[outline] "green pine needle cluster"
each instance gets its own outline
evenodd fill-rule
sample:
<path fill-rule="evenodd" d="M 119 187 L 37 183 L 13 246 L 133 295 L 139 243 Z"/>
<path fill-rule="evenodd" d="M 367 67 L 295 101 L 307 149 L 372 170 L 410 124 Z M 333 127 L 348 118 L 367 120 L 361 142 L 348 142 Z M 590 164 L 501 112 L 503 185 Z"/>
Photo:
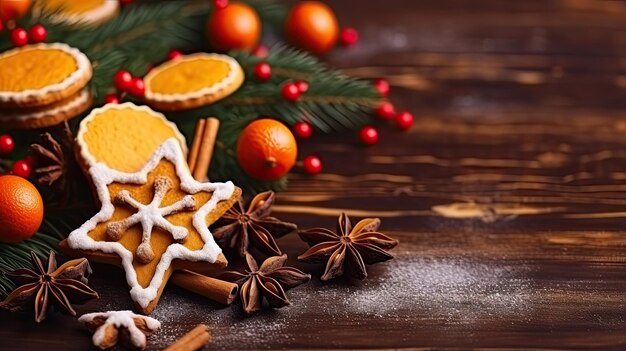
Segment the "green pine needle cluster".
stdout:
<path fill-rule="evenodd" d="M 287 184 L 287 177 L 273 182 L 264 182 L 253 179 L 240 168 L 236 155 L 237 138 L 242 129 L 253 120 L 260 117 L 272 117 L 290 126 L 299 121 L 306 120 L 322 133 L 357 128 L 372 120 L 371 111 L 380 101 L 380 97 L 370 83 L 352 78 L 330 69 L 315 57 L 283 45 L 278 45 L 271 49 L 267 58 L 260 58 L 245 52 L 230 53 L 242 66 L 246 74 L 245 83 L 236 93 L 212 105 L 192 110 L 166 114 L 174 121 L 191 143 L 196 119 L 211 116 L 219 117 L 221 124 L 209 175 L 212 181 L 231 180 L 243 189 L 248 196 L 267 189 L 284 190 Z M 48 14 L 38 18 L 27 16 L 17 22 L 20 27 L 29 28 L 36 23 L 44 24 L 48 32 L 47 42 L 63 42 L 84 52 L 92 62 L 94 72 L 90 87 L 95 97 L 95 105 L 101 105 L 105 95 L 112 90 L 113 77 L 118 70 L 125 69 L 138 76 L 143 76 L 150 66 L 164 61 L 168 52 L 173 49 L 189 52 L 201 51 L 210 52 L 205 35 L 206 20 L 212 9 L 208 1 L 173 1 L 140 2 L 124 7 L 117 17 L 102 25 L 92 28 L 83 28 L 55 23 Z M 79 223 L 74 223 L 77 211 L 82 219 L 93 214 L 93 208 L 85 207 L 76 211 L 47 213 L 42 227 L 32 239 L 19 244 L 0 244 L 0 299 L 15 286 L 2 274 L 18 268 L 30 267 L 30 250 L 44 257 Z M 288 7 L 270 1 L 247 0 L 259 13 L 266 27 L 280 31 Z M 297 102 L 288 102 L 281 97 L 282 84 L 302 79 L 309 83 L 309 89 Z M 24 157 L 28 140 L 35 140 L 40 131 L 11 132 L 23 149 L 16 150 L 13 157 Z M 261 61 L 269 63 L 272 68 L 272 78 L 267 82 L 260 82 L 253 77 L 254 65 Z M 0 32 L 0 52 L 12 48 L 8 29 Z M 9 162 L 0 163 L 0 169 L 7 169 Z M 70 121 L 75 129 L 80 117 Z M 58 206 L 54 203 L 46 202 L 46 208 Z"/>

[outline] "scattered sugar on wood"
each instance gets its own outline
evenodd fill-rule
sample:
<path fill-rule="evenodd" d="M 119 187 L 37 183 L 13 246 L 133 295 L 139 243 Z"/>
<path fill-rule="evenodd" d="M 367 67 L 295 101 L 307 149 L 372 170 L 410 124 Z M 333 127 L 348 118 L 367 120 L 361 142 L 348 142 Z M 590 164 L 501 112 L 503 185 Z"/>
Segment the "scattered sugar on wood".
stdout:
<path fill-rule="evenodd" d="M 323 330 L 350 327 L 346 330 L 358 332 L 360 327 L 365 332 L 376 326 L 377 320 L 396 320 L 405 326 L 414 327 L 415 315 L 424 315 L 438 324 L 473 324 L 485 319 L 498 319 L 523 318 L 531 311 L 533 291 L 523 266 L 510 267 L 496 262 L 474 261 L 470 259 L 426 258 L 404 255 L 400 255 L 393 261 L 368 267 L 372 277 L 361 282 L 350 282 L 340 280 L 323 283 L 316 279 L 309 283 L 286 292 L 293 305 L 280 309 L 266 309 L 251 317 L 244 316 L 239 305 L 224 307 L 177 288 L 166 290 L 153 316 L 162 322 L 161 332 L 152 342 L 163 347 L 170 344 L 199 322 L 209 325 L 212 334 L 211 349 L 256 349 L 270 347 L 294 347 L 298 345 L 314 345 L 320 342 L 340 346 L 343 340 L 327 340 Z"/>

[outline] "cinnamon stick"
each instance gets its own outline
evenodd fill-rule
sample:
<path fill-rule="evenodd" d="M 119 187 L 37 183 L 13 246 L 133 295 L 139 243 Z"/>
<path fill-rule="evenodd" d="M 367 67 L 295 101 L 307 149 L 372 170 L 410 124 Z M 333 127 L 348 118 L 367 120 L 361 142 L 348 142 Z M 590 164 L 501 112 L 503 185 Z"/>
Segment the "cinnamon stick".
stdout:
<path fill-rule="evenodd" d="M 195 159 L 194 167 L 190 168 L 194 178 L 199 181 L 203 181 L 206 179 L 215 144 L 220 122 L 217 118 L 209 117 L 204 124 L 203 132 L 199 138 L 200 142 L 199 150 Z M 196 141 L 196 136 L 194 136 L 194 144 Z M 196 135 L 199 133 L 196 130 Z"/>
<path fill-rule="evenodd" d="M 208 298 L 219 303 L 227 305 L 231 305 L 237 296 L 238 288 L 237 284 L 202 275 L 188 270 L 181 270 L 175 272 L 170 279 L 173 283 L 185 289 Z"/>
<path fill-rule="evenodd" d="M 206 119 L 200 119 L 197 121 L 191 148 L 188 157 L 188 166 L 193 175 L 194 168 L 196 167 L 197 159 L 200 149 L 202 138 L 203 133 L 204 135 L 204 130 L 206 122 Z"/>
<path fill-rule="evenodd" d="M 174 343 L 163 350 L 166 351 L 190 351 L 197 350 L 201 348 L 207 344 L 210 340 L 210 335 L 208 327 L 204 324 L 200 324 L 186 334 Z"/>

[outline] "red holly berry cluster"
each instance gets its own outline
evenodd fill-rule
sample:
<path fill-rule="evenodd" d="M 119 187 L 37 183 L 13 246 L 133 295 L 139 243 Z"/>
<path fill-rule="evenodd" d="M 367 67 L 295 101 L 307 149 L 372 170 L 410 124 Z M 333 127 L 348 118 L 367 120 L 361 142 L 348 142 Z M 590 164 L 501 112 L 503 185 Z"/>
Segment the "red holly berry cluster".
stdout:
<path fill-rule="evenodd" d="M 380 119 L 384 121 L 393 121 L 400 130 L 407 130 L 413 125 L 413 116 L 410 112 L 404 111 L 396 113 L 394 105 L 387 100 L 383 100 L 380 104 L 374 111 L 375 115 Z M 377 129 L 370 125 L 365 125 L 359 132 L 359 138 L 362 144 L 367 145 L 372 145 L 376 143 L 380 137 Z M 374 81 L 374 87 L 382 98 L 387 98 L 390 92 L 390 85 L 385 79 L 378 79 Z"/>
<path fill-rule="evenodd" d="M 10 35 L 11 42 L 17 47 L 21 47 L 27 45 L 29 42 L 34 43 L 39 43 L 44 42 L 47 37 L 47 32 L 44 26 L 40 24 L 34 24 L 27 32 L 24 28 L 18 27 L 11 30 Z M 0 31 L 2 31 L 2 24 L 0 21 Z"/>
<path fill-rule="evenodd" d="M 294 102 L 298 101 L 302 94 L 306 93 L 310 87 L 307 82 L 300 80 L 296 80 L 298 81 L 288 82 L 282 85 L 281 92 L 282 98 L 290 102 Z"/>
<path fill-rule="evenodd" d="M 395 108 L 391 102 L 384 100 L 379 107 L 375 109 L 375 113 L 381 120 L 388 121 L 393 120 L 396 126 L 402 130 L 407 130 L 413 125 L 413 116 L 410 112 L 404 111 L 396 113 Z M 285 100 L 293 102 L 297 101 L 301 95 L 308 90 L 308 83 L 303 81 L 287 82 L 282 87 L 281 93 Z M 376 127 L 370 125 L 366 125 L 360 129 L 358 135 L 360 140 L 363 145 L 373 145 L 377 143 L 379 139 L 379 133 Z M 313 175 L 322 171 L 322 162 L 320 158 L 314 155 L 309 155 L 303 159 L 302 164 L 303 170 L 307 173 Z M 313 127 L 306 121 L 299 121 L 294 124 L 292 128 L 293 133 L 298 139 L 302 140 L 310 138 L 313 132 Z M 379 79 L 374 82 L 375 88 L 381 96 L 386 98 L 390 92 L 390 85 L 385 79 Z M 257 78 L 262 79 L 259 76 L 259 65 L 267 65 L 266 63 L 259 63 L 255 69 L 257 74 Z M 267 69 L 270 69 L 268 64 Z"/>
<path fill-rule="evenodd" d="M 28 156 L 23 159 L 14 162 L 9 173 L 20 177 L 27 178 L 30 176 L 31 171 L 34 161 L 32 157 Z M 6 135 L 0 135 L 0 155 L 5 156 L 10 155 L 13 151 L 15 146 L 15 142 L 11 136 L 4 134 Z"/>
<path fill-rule="evenodd" d="M 132 75 L 129 71 L 125 70 L 118 70 L 113 78 L 113 83 L 118 93 L 111 93 L 105 96 L 105 103 L 120 103 L 125 93 L 126 94 L 130 94 L 140 98 L 144 96 L 145 92 L 145 87 L 144 83 L 143 78 Z"/>
<path fill-rule="evenodd" d="M 113 84 L 117 91 L 117 93 L 110 93 L 105 96 L 105 103 L 120 103 L 125 94 L 130 94 L 140 98 L 145 95 L 145 85 L 142 77 L 134 76 L 127 70 L 118 70 L 113 79 Z M 167 57 L 168 60 L 177 60 L 183 57 L 184 54 L 179 50 L 174 49 L 168 52 Z M 152 71 L 153 65 L 148 65 L 147 72 Z"/>
<path fill-rule="evenodd" d="M 375 113 L 380 119 L 386 121 L 393 120 L 398 128 L 402 130 L 407 130 L 413 125 L 413 116 L 410 112 L 402 111 L 396 114 L 394 105 L 390 101 L 385 100 L 376 108 Z M 382 97 L 388 97 L 391 89 L 389 83 L 383 79 L 377 79 L 374 83 L 374 87 Z"/>

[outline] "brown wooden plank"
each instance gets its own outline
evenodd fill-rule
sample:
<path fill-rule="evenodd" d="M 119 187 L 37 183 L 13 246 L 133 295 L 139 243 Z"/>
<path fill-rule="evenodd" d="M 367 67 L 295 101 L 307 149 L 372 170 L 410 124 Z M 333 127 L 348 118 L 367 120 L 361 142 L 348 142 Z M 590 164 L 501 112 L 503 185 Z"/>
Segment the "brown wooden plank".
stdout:
<path fill-rule="evenodd" d="M 154 315 L 163 322 L 163 329 L 150 339 L 150 350 L 160 350 L 200 322 L 213 327 L 212 349 L 392 349 L 469 348 L 499 350 L 625 349 L 626 226 L 626 2 L 602 0 L 482 1 L 448 0 L 408 0 L 374 1 L 339 0 L 331 2 L 343 23 L 360 29 L 361 41 L 357 47 L 337 50 L 327 58 L 347 73 L 368 78 L 387 76 L 395 87 L 392 99 L 398 108 L 414 111 L 417 125 L 403 135 L 382 125 L 380 144 L 366 149 L 357 145 L 355 133 L 317 137 L 301 143 L 300 155 L 316 153 L 324 160 L 324 172 L 315 177 L 294 173 L 288 191 L 277 195 L 276 215 L 306 227 L 319 226 L 334 227 L 337 214 L 346 211 L 353 217 L 380 216 L 383 230 L 401 241 L 395 260 L 370 267 L 368 281 L 322 283 L 317 279 L 288 293 L 293 306 L 244 319 L 238 307 L 224 308 L 175 287 L 168 287 Z M 31 316 L 0 313 L 0 350 L 80 350 L 89 348 L 90 336 L 73 318 L 51 314 L 41 326 L 33 324 Z M 103 298 L 78 308 L 79 313 L 132 308 L 120 270 L 95 264 L 92 284 Z M 295 235 L 278 240 L 294 265 L 319 277 L 321 267 L 301 264 L 293 259 L 307 248 Z"/>

